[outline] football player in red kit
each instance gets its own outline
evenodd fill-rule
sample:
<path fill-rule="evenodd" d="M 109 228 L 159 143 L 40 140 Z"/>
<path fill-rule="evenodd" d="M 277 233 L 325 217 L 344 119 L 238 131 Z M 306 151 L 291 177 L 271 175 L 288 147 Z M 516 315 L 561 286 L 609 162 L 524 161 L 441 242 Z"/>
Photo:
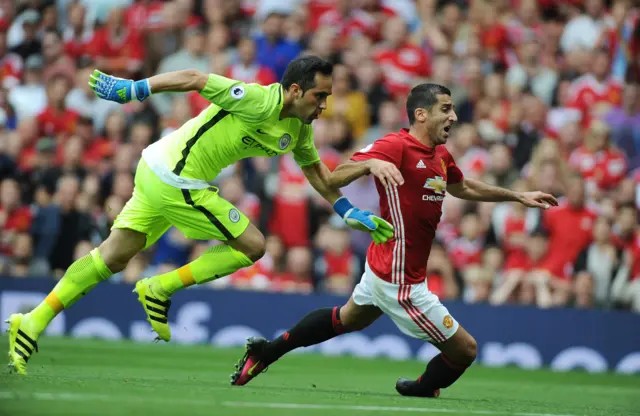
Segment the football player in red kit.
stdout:
<path fill-rule="evenodd" d="M 346 304 L 340 307 L 319 309 L 308 314 L 291 329 L 272 341 L 261 338 L 249 338 L 245 356 L 240 360 L 231 379 L 232 385 L 244 385 L 285 354 L 295 348 L 317 344 L 347 332 L 360 330 L 370 325 L 384 313 L 388 315 L 404 334 L 430 342 L 442 352 L 429 362 L 424 373 L 416 379 L 399 378 L 395 389 L 404 396 L 437 397 L 441 390 L 455 382 L 476 358 L 477 342 L 452 316 L 436 295 L 429 291 L 425 280 L 427 259 L 442 211 L 442 204 L 447 192 L 456 197 L 476 201 L 517 201 L 529 207 L 547 208 L 558 205 L 554 196 L 539 192 L 516 192 L 488 185 L 476 180 L 465 178 L 448 151 L 442 144 L 446 143 L 451 128 L 457 119 L 450 91 L 445 87 L 434 84 L 421 84 L 411 90 L 406 103 L 410 128 L 389 134 L 354 154 L 349 162 L 337 167 L 331 175 L 331 184 L 336 187 L 345 186 L 363 175 L 374 174 L 380 199 L 381 217 L 394 224 L 395 236 L 383 244 L 370 244 L 364 274 Z"/>

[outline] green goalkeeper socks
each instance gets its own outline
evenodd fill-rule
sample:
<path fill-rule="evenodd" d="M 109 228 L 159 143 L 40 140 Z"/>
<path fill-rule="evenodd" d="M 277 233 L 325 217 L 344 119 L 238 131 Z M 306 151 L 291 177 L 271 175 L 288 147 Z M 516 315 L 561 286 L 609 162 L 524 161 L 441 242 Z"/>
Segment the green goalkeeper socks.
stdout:
<path fill-rule="evenodd" d="M 160 275 L 156 276 L 151 279 L 151 288 L 154 293 L 164 297 L 168 297 L 179 290 L 194 284 L 201 284 L 230 274 L 241 268 L 250 266 L 254 263 L 243 253 L 234 249 L 228 245 L 222 244 L 210 248 L 194 261 L 176 270 Z"/>
<path fill-rule="evenodd" d="M 37 337 L 60 312 L 69 307 L 92 289 L 101 281 L 110 277 L 112 273 L 104 262 L 97 248 L 88 255 L 74 262 L 67 270 L 65 274 L 47 297 L 32 311 L 28 315 L 27 323 L 30 334 Z M 230 274 L 241 268 L 254 264 L 246 255 L 226 245 L 219 245 L 210 248 L 194 261 L 178 269 L 151 279 L 152 289 L 155 293 L 168 298 L 176 291 L 194 284 L 201 284 Z"/>
<path fill-rule="evenodd" d="M 101 281 L 110 277 L 112 273 L 104 262 L 97 248 L 94 248 L 89 255 L 83 257 L 74 262 L 67 270 L 63 277 L 45 299 L 34 310 L 29 313 L 29 320 L 30 332 L 35 332 L 35 336 L 39 335 L 48 325 L 54 317 L 64 309 L 68 308 L 80 298 L 87 293 Z"/>

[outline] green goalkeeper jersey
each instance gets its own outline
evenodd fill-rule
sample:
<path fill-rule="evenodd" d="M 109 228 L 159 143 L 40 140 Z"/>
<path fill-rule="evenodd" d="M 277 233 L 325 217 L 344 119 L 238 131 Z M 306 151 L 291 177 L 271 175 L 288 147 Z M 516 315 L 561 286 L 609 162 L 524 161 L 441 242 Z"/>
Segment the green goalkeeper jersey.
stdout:
<path fill-rule="evenodd" d="M 320 159 L 314 144 L 312 127 L 296 118 L 279 119 L 283 103 L 283 89 L 279 83 L 263 86 L 256 84 L 247 84 L 210 73 L 206 87 L 199 93 L 212 103 L 197 116 L 191 119 L 178 129 L 146 148 L 141 155 L 149 166 L 165 183 L 184 189 L 204 189 L 215 179 L 222 169 L 244 158 L 259 156 L 271 157 L 292 151 L 296 162 L 302 167 L 317 163 Z"/>

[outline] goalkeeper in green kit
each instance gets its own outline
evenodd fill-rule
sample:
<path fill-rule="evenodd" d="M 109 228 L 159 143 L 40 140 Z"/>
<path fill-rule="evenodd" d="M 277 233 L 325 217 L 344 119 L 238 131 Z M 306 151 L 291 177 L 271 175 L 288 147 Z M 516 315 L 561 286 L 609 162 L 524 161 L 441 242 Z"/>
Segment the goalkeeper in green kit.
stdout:
<path fill-rule="evenodd" d="M 379 217 L 354 207 L 338 190 L 328 186 L 330 171 L 320 160 L 314 144 L 311 123 L 326 107 L 326 100 L 332 90 L 332 65 L 318 57 L 308 56 L 296 59 L 290 63 L 280 83 L 264 86 L 244 83 L 213 74 L 205 74 L 195 70 L 186 70 L 157 75 L 140 81 L 126 80 L 95 71 L 88 83 L 100 98 L 121 103 L 137 99 L 141 102 L 153 93 L 197 91 L 212 104 L 178 129 L 145 149 L 136 171 L 133 195 L 116 219 L 109 237 L 88 255 L 74 262 L 44 301 L 28 314 L 12 314 L 7 321 L 9 325 L 9 365 L 19 374 L 26 374 L 26 362 L 37 349 L 37 339 L 56 315 L 86 294 L 101 281 L 124 269 L 134 255 L 153 244 L 173 225 L 183 232 L 187 238 L 206 240 L 216 239 L 226 243 L 210 248 L 194 261 L 176 270 L 139 281 L 134 290 L 158 339 L 169 341 L 171 336 L 168 321 L 170 298 L 175 292 L 191 285 L 204 283 L 230 274 L 257 261 L 265 253 L 265 238 L 243 213 L 221 197 L 210 182 L 227 166 L 247 157 L 280 155 L 291 151 L 310 183 L 334 208 L 350 227 L 370 233 L 377 244 L 393 237 L 393 227 Z M 371 159 L 370 172 L 382 180 L 400 185 L 403 179 L 395 166 L 387 162 Z"/>

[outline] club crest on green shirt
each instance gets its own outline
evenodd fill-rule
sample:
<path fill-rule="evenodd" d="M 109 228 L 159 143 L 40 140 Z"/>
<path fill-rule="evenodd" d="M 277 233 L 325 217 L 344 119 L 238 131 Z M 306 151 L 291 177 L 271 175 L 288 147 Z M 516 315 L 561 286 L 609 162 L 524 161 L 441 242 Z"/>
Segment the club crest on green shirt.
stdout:
<path fill-rule="evenodd" d="M 229 220 L 233 223 L 237 223 L 240 219 L 240 215 L 238 210 L 234 208 L 229 211 Z"/>
<path fill-rule="evenodd" d="M 287 133 L 286 133 L 280 138 L 279 142 L 279 146 L 280 150 L 283 150 L 287 148 L 291 142 L 291 136 Z"/>

